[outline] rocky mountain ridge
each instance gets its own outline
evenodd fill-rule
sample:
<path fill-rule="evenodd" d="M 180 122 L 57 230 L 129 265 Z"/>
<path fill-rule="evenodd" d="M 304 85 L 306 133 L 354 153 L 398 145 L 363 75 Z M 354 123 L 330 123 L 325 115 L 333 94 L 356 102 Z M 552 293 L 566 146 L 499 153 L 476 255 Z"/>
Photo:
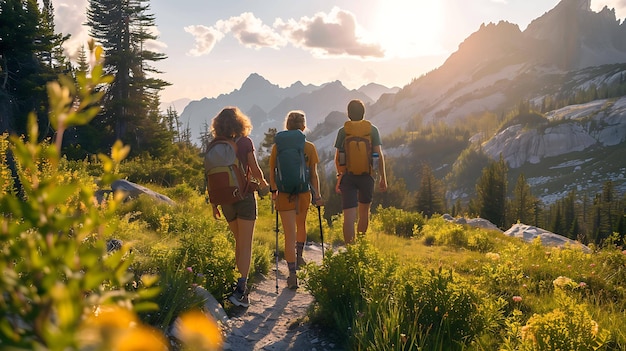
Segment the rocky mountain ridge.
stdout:
<path fill-rule="evenodd" d="M 589 103 L 569 106 L 550 112 L 546 115 L 546 121 L 533 128 L 520 124 L 511 125 L 482 144 L 483 151 L 492 158 L 497 159 L 501 155 L 511 168 L 520 168 L 527 162 L 534 164 L 540 163 L 542 159 L 582 151 L 594 146 L 604 147 L 617 145 L 626 142 L 626 96 L 616 100 L 608 99 L 596 100 Z"/>
<path fill-rule="evenodd" d="M 616 19 L 614 10 L 604 9 L 598 13 L 591 10 L 588 0 L 562 0 L 557 6 L 532 22 L 524 32 L 515 24 L 504 22 L 484 24 L 459 45 L 458 50 L 449 57 L 441 67 L 412 82 L 395 95 L 393 99 L 380 100 L 369 109 L 370 119 L 376 123 L 384 134 L 406 126 L 414 115 L 422 115 L 425 123 L 436 121 L 450 123 L 488 111 L 499 113 L 508 112 L 522 99 L 534 99 L 561 92 L 564 88 L 573 93 L 575 89 L 561 85 L 569 72 L 579 71 L 589 67 L 626 62 L 626 24 Z"/>
<path fill-rule="evenodd" d="M 252 73 L 243 83 L 241 88 L 227 94 L 222 94 L 217 97 L 191 101 L 185 107 L 180 116 L 180 120 L 184 127 L 191 130 L 193 142 L 199 142 L 199 137 L 214 116 L 225 106 L 237 106 L 251 118 L 254 128 L 251 136 L 257 144 L 262 141 L 265 132 L 270 128 L 282 129 L 284 118 L 290 110 L 299 109 L 306 111 L 308 127 L 312 128 L 322 121 L 330 113 L 337 110 L 345 110 L 346 101 L 353 99 L 361 99 L 369 105 L 382 94 L 398 92 L 399 88 L 388 88 L 379 84 L 371 83 L 356 90 L 349 90 L 339 81 L 331 82 L 318 86 L 310 84 L 305 85 L 298 81 L 286 88 L 282 88 L 272 83 L 257 73 Z"/>
<path fill-rule="evenodd" d="M 335 132 L 343 121 L 346 102 L 352 98 L 362 98 L 367 104 L 367 118 L 378 126 L 383 136 L 399 131 L 408 132 L 415 121 L 461 125 L 470 118 L 485 115 L 502 116 L 515 110 L 520 101 L 528 101 L 534 110 L 548 111 L 536 125 L 512 124 L 494 134 L 471 139 L 480 144 L 488 156 L 497 159 L 501 153 L 510 165 L 513 174 L 524 173 L 540 197 L 548 203 L 571 190 L 592 190 L 607 179 L 621 182 L 616 188 L 625 188 L 626 164 L 620 154 L 626 146 L 624 126 L 624 99 L 607 98 L 610 88 L 626 83 L 626 23 L 616 19 L 614 10 L 605 8 L 599 12 L 591 11 L 589 0 L 562 0 L 558 5 L 535 20 L 523 31 L 515 24 L 504 22 L 484 24 L 459 45 L 459 49 L 445 61 L 443 65 L 396 91 L 378 91 L 378 98 L 364 98 L 365 87 L 352 92 L 338 82 L 332 82 L 319 87 L 294 83 L 293 90 L 279 88 L 257 75 L 251 75 L 241 89 L 220 97 L 190 103 L 183 113 L 181 121 L 207 120 L 226 104 L 238 104 L 253 120 L 257 141 L 269 127 L 281 127 L 283 115 L 292 108 L 306 110 L 309 121 L 309 139 L 314 141 L 323 160 L 330 170 Z M 550 101 L 574 101 L 579 94 L 595 90 L 597 101 L 577 105 L 548 107 Z M 408 151 L 401 146 L 385 149 L 387 156 L 400 156 Z M 469 189 L 455 189 L 459 194 Z"/>

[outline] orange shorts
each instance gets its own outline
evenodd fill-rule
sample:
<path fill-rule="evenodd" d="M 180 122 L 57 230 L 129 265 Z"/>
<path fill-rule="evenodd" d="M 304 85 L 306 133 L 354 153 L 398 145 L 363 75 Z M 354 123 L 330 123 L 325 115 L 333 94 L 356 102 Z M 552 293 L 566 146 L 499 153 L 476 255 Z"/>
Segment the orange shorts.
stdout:
<path fill-rule="evenodd" d="M 296 210 L 296 203 L 297 205 L 298 213 L 308 211 L 309 206 L 311 202 L 312 198 L 311 192 L 307 192 L 295 194 L 280 193 L 279 191 L 276 201 L 276 210 L 281 211 Z"/>

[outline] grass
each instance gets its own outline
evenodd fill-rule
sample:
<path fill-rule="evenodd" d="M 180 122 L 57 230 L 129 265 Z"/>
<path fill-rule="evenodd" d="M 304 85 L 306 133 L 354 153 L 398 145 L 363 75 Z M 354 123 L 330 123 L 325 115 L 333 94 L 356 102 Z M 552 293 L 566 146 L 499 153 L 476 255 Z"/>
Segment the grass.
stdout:
<path fill-rule="evenodd" d="M 536 242 L 529 244 L 495 231 L 466 227 L 436 217 L 426 220 L 416 214 L 394 209 L 380 210 L 373 215 L 366 241 L 326 256 L 324 265 L 306 267 L 303 282 L 316 300 L 309 317 L 312 322 L 334 330 L 351 349 L 399 349 L 450 350 L 531 350 L 531 342 L 522 335 L 523 328 L 536 328 L 538 337 L 546 333 L 548 339 L 571 338 L 597 343 L 605 350 L 626 350 L 626 334 L 616 325 L 626 317 L 626 276 L 625 255 L 616 248 L 607 248 L 592 254 L 584 254 L 578 250 L 547 248 Z M 212 219 L 210 209 L 199 192 L 179 187 L 175 189 L 155 188 L 176 200 L 177 206 L 164 206 L 141 199 L 120 209 L 117 236 L 135 248 L 139 270 L 163 270 L 163 262 L 188 262 L 193 271 L 212 275 L 211 280 L 196 280 L 217 297 L 224 299 L 234 277 L 233 240 L 225 221 Z M 258 217 L 254 236 L 253 272 L 266 273 L 273 266 L 276 241 L 276 218 L 269 198 L 258 199 Z M 328 245 L 342 245 L 342 219 L 339 215 L 331 226 L 323 220 L 324 241 Z M 320 242 L 319 220 L 316 207 L 311 207 L 307 220 L 308 240 Z M 554 325 L 562 322 L 562 312 L 577 317 L 565 334 Z M 562 294 L 553 283 L 560 276 L 568 277 L 572 282 Z M 279 221 L 278 244 L 279 258 L 284 258 L 284 233 Z M 595 334 L 585 326 L 598 324 L 601 334 Z M 181 280 L 180 276 L 164 274 L 163 279 Z M 167 290 L 168 295 L 186 293 Z M 175 306 L 180 312 L 189 306 Z M 539 350 L 555 349 L 544 345 Z M 355 288 L 346 292 L 346 285 Z"/>
<path fill-rule="evenodd" d="M 392 345 L 391 349 L 460 350 L 555 350 L 559 347 L 555 340 L 565 340 L 567 347 L 579 350 L 595 349 L 604 350 L 626 350 L 626 338 L 619 322 L 626 314 L 626 292 L 623 275 L 626 268 L 626 254 L 616 247 L 606 247 L 592 254 L 586 254 L 576 249 L 543 247 L 540 242 L 526 243 L 498 232 L 459 226 L 436 218 L 427 221 L 422 230 L 409 238 L 386 234 L 397 227 L 387 230 L 375 214 L 371 231 L 364 242 L 358 243 L 356 249 L 327 257 L 324 266 L 310 269 L 307 285 L 317 300 L 311 319 L 336 330 L 346 330 L 346 325 L 352 325 L 353 334 L 343 334 L 339 338 L 347 341 L 346 346 L 352 349 L 383 349 Z M 343 285 L 332 282 L 348 282 L 353 275 L 367 277 L 367 284 L 355 283 L 360 291 L 352 294 L 352 305 L 359 307 L 336 316 L 336 306 L 351 306 L 340 298 Z M 354 264 L 348 267 L 338 263 L 347 260 L 362 261 L 368 254 L 391 263 L 391 268 L 374 265 L 373 269 L 363 271 Z M 471 332 L 467 334 L 453 332 L 461 326 Z M 314 280 L 324 281 L 324 289 L 320 288 Z M 414 339 L 405 337 L 408 330 L 413 332 Z M 362 315 L 358 322 L 351 319 L 352 315 Z M 398 333 L 391 333 L 389 327 L 395 325 Z M 468 308 L 467 302 L 477 305 L 477 309 Z M 407 316 L 409 310 L 419 311 L 415 315 Z"/>

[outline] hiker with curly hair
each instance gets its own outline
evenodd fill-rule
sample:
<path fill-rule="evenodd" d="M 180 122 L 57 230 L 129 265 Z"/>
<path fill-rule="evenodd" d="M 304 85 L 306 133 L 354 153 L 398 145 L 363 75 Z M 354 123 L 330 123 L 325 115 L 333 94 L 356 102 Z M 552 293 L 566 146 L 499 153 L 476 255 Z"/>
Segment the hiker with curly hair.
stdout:
<path fill-rule="evenodd" d="M 249 307 L 247 280 L 251 262 L 253 237 L 257 215 L 257 204 L 253 187 L 246 187 L 242 199 L 232 204 L 222 204 L 221 209 L 213 203 L 213 215 L 217 220 L 223 216 L 226 220 L 234 236 L 235 242 L 235 255 L 236 267 L 240 274 L 235 288 L 229 299 L 233 304 L 243 307 Z M 265 178 L 256 158 L 254 144 L 249 137 L 252 127 L 250 119 L 237 107 L 226 107 L 213 118 L 211 125 L 211 132 L 214 138 L 223 138 L 234 141 L 236 148 L 236 155 L 247 177 L 252 177 L 261 189 L 266 189 L 269 185 Z M 247 184 L 251 184 L 250 179 L 247 179 Z"/>

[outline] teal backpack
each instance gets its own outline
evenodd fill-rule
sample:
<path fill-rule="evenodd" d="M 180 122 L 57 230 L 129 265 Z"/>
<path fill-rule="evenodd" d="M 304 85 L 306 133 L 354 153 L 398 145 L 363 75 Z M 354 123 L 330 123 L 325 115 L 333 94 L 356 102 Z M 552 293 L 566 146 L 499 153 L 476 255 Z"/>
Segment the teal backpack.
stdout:
<path fill-rule="evenodd" d="M 305 158 L 304 149 L 306 138 L 304 134 L 301 130 L 287 130 L 278 132 L 275 136 L 275 141 L 277 152 L 275 175 L 276 184 L 279 192 L 294 194 L 306 192 L 310 190 L 310 177 Z"/>

